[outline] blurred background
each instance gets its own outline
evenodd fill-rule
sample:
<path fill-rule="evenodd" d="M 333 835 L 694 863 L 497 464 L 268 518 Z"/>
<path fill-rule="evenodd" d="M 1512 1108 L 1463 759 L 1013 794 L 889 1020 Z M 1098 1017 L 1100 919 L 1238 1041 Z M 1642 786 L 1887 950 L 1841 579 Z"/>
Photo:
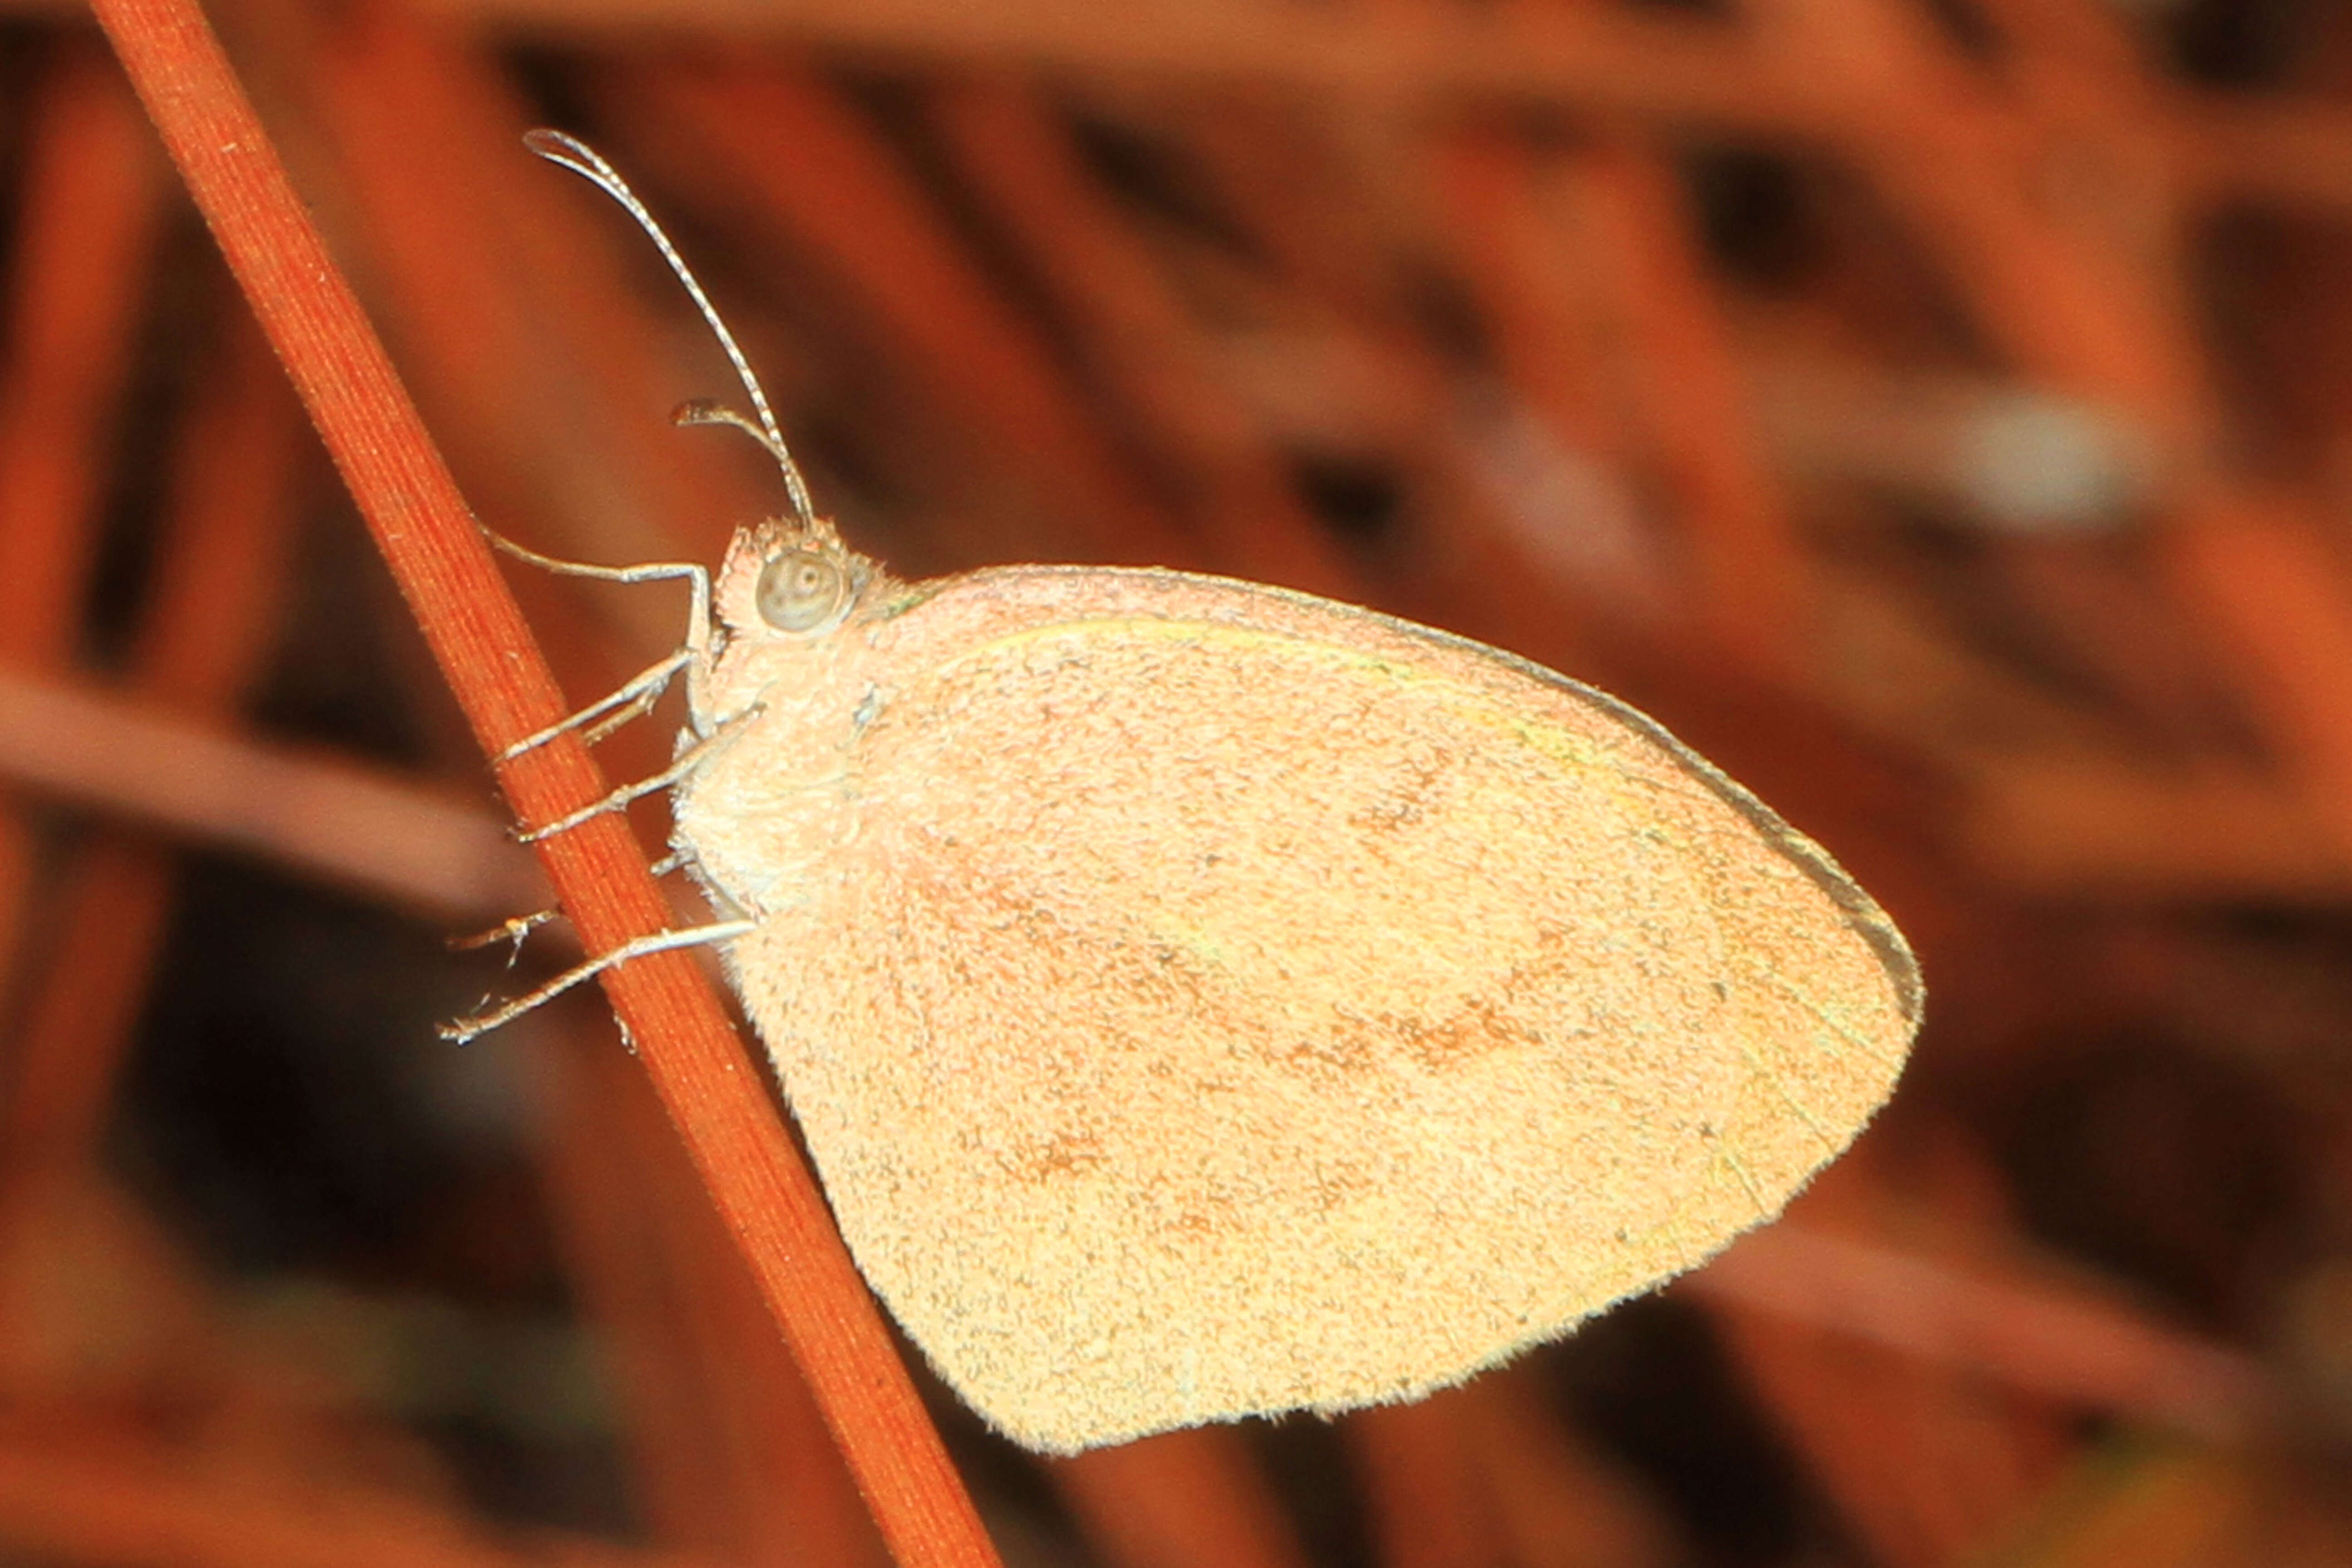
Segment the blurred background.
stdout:
<path fill-rule="evenodd" d="M 1894 1106 L 1779 1226 L 1563 1343 L 1417 1406 L 1175 1435 L 1060 1464 L 1028 1459 L 933 1400 L 1008 1562 L 1104 1566 L 2316 1564 L 2352 1558 L 2352 10 L 2296 0 L 451 0 L 432 8 L 236 0 L 213 16 L 484 520 L 546 552 L 592 562 L 704 559 L 782 498 L 751 442 L 667 426 L 679 400 L 737 393 L 703 327 L 621 213 L 518 144 L 541 122 L 587 135 L 640 184 L 744 336 L 819 496 L 854 543 L 910 578 L 1014 561 L 1159 563 L 1290 584 L 1454 628 L 1612 689 L 1652 711 L 1832 848 L 1911 934 L 1929 977 L 1929 1024 Z M 879 1548 L 752 1291 L 598 999 L 579 995 L 463 1050 L 432 1026 L 568 959 L 551 933 L 520 968 L 444 946 L 543 897 L 402 606 L 94 29 L 67 6 L 5 0 L 0 41 L 0 1560 L 12 1564 L 879 1563 Z M 686 609 L 676 588 L 582 585 L 517 569 L 514 584 L 581 701 L 674 646 Z M 617 777 L 667 758 L 668 714 L 607 744 Z"/>

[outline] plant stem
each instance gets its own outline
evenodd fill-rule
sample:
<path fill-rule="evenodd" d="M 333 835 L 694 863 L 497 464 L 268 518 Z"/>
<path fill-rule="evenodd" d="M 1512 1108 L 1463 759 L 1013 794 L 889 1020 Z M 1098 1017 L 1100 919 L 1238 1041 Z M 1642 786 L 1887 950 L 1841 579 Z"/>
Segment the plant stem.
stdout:
<path fill-rule="evenodd" d="M 313 226 L 208 25 L 191 0 L 96 0 L 95 11 L 329 449 L 486 752 L 492 756 L 561 716 L 563 700 L 465 503 L 381 344 Z M 897 1560 L 908 1568 L 994 1568 L 996 1557 L 824 1204 L 702 972 L 688 955 L 671 952 L 623 964 L 602 976 L 609 998 L 753 1273 Z M 561 900 L 591 952 L 663 929 L 668 912 L 622 818 L 613 814 L 538 846 Z M 584 747 L 569 735 L 499 766 L 500 783 L 523 822 L 547 823 L 604 795 L 604 786 Z"/>

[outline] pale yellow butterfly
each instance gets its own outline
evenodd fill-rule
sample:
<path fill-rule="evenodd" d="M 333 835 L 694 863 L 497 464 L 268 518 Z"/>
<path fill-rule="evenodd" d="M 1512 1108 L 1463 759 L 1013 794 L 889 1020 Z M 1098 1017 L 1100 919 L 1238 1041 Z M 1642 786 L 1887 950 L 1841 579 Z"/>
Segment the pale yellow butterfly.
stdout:
<path fill-rule="evenodd" d="M 571 139 L 536 132 L 533 149 L 601 184 L 646 226 L 711 321 L 750 391 L 759 421 L 704 406 L 683 416 L 750 429 L 784 467 L 793 515 L 739 533 L 677 656 L 594 711 L 640 707 L 671 668 L 687 672 L 692 739 L 671 774 L 677 849 L 729 919 L 610 953 L 558 984 L 651 947 L 713 940 L 774 1061 L 849 1247 L 869 1282 L 942 1376 L 992 1424 L 1032 1447 L 1066 1452 L 1207 1420 L 1403 1399 L 1455 1382 L 1695 1265 L 1780 1206 L 1883 1103 L 1901 1069 L 1923 1003 L 1916 963 L 1895 925 L 1822 850 L 1643 715 L 1599 691 L 1478 643 L 1303 594 L 1171 571 L 1027 565 L 908 585 L 847 547 L 811 506 L 754 377 L 673 247 L 609 164 Z"/>

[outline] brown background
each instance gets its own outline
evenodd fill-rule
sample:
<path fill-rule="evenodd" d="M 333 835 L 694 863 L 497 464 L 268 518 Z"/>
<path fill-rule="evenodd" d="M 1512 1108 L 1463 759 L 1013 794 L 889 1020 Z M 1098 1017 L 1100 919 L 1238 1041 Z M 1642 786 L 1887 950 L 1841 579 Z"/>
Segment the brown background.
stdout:
<path fill-rule="evenodd" d="M 1112 1564 L 2263 1563 L 2352 1562 L 2341 1497 L 2352 1430 L 2352 14 L 2310 0 L 1750 0 L 1720 5 L 1517 0 L 872 3 L 299 7 L 223 5 L 214 18 L 484 520 L 541 550 L 594 561 L 705 558 L 779 498 L 748 441 L 666 427 L 676 402 L 733 392 L 723 363 L 625 220 L 518 145 L 536 122 L 586 134 L 641 183 L 744 334 L 819 495 L 855 543 L 911 576 L 1016 560 L 1158 562 L 1297 584 L 1452 627 L 1602 684 L 1649 709 L 1832 848 L 1912 934 L 1930 979 L 1930 1025 L 1895 1106 L 1779 1227 L 1559 1347 L 1416 1408 L 1173 1436 L 1046 1467 L 940 1413 L 1009 1561 Z M 593 996 L 456 1051 L 431 1026 L 514 979 L 440 942 L 540 897 L 413 629 L 94 30 L 66 11 L 18 6 L 0 29 L 0 1552 L 24 1563 L 875 1562 L 877 1550 L 724 1238 Z M 585 588 L 517 571 L 514 586 L 583 700 L 659 654 L 681 624 L 675 589 Z M 659 766 L 667 723 L 610 742 L 616 774 Z"/>

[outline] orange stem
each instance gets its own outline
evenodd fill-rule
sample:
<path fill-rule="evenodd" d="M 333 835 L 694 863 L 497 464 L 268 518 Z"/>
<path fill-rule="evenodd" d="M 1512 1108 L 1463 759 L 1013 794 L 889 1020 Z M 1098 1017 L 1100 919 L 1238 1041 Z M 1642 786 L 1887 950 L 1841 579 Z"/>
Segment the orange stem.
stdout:
<path fill-rule="evenodd" d="M 491 756 L 562 715 L 562 698 L 443 461 L 347 283 L 336 268 L 207 24 L 191 0 L 95 0 L 95 10 L 378 542 L 479 741 Z M 602 977 L 609 998 L 759 1282 L 895 1557 L 908 1567 L 994 1568 L 996 1558 L 824 1205 L 701 971 L 689 957 L 674 952 L 624 964 Z M 622 818 L 611 814 L 539 846 L 550 877 L 590 952 L 663 927 L 667 910 Z M 548 822 L 602 796 L 604 785 L 584 748 L 569 737 L 499 766 L 501 785 L 524 821 Z"/>

